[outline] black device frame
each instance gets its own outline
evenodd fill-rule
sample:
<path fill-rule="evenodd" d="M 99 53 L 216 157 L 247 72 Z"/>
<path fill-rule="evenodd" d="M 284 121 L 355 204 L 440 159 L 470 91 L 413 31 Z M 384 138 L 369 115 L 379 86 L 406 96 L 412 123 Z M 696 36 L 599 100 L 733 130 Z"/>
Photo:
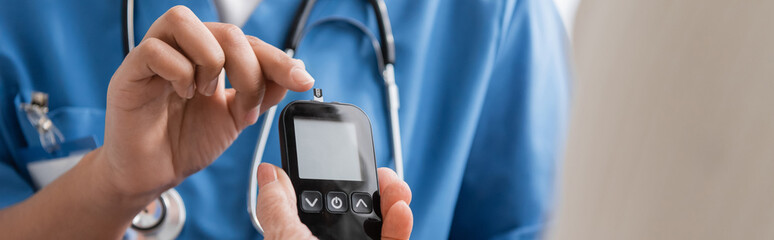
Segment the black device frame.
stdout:
<path fill-rule="evenodd" d="M 279 131 L 282 159 L 282 167 L 287 172 L 294 187 L 296 195 L 298 213 L 302 222 L 307 225 L 314 235 L 321 239 L 365 239 L 369 237 L 373 239 L 380 239 L 382 220 L 376 162 L 370 121 L 364 111 L 356 106 L 349 104 L 332 102 L 302 101 L 295 101 L 288 104 L 282 111 L 279 118 Z M 362 181 L 304 179 L 299 177 L 294 118 L 353 123 L 356 127 L 358 147 L 358 153 L 361 169 Z M 301 206 L 302 202 L 298 199 L 303 191 L 319 191 L 322 195 L 321 203 L 325 203 L 327 192 L 338 191 L 347 193 L 348 210 L 343 213 L 330 213 L 325 206 L 320 213 L 308 213 L 303 211 Z M 352 208 L 352 194 L 356 192 L 368 193 L 372 199 L 372 213 L 355 213 Z"/>

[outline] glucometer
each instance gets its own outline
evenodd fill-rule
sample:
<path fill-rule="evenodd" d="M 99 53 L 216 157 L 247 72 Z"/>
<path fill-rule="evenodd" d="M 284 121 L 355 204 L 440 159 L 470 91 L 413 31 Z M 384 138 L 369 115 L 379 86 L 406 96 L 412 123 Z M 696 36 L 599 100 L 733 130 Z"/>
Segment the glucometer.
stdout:
<path fill-rule="evenodd" d="M 314 89 L 314 101 L 295 101 L 288 104 L 282 111 L 279 118 L 279 132 L 282 157 L 282 167 L 288 174 L 296 192 L 298 212 L 301 222 L 308 226 L 312 233 L 320 239 L 380 239 L 382 222 L 380 207 L 380 199 L 376 165 L 370 121 L 366 114 L 358 107 L 350 104 L 331 102 L 323 102 L 321 89 Z"/>

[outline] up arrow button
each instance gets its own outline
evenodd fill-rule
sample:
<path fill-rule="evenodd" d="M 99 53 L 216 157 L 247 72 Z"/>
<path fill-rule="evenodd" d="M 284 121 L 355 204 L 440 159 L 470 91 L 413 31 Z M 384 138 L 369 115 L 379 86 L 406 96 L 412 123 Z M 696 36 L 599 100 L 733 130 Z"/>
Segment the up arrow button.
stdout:
<path fill-rule="evenodd" d="M 362 206 L 367 208 L 369 206 L 362 200 L 364 199 L 360 199 L 356 202 L 358 203 L 354 206 L 356 207 L 360 207 L 362 204 Z"/>
<path fill-rule="evenodd" d="M 370 195 L 368 193 L 356 192 L 351 195 L 351 200 L 353 204 L 352 210 L 356 213 L 371 213 L 372 211 L 372 199 Z"/>

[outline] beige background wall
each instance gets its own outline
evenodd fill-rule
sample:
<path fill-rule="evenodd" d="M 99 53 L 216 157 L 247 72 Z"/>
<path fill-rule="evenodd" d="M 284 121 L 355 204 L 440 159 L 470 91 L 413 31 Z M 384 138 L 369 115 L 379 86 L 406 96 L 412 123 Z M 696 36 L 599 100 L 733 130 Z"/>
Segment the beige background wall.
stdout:
<path fill-rule="evenodd" d="M 578 9 L 574 39 L 577 80 L 574 84 L 574 99 L 558 211 L 553 215 L 554 223 L 549 239 L 774 239 L 774 1 L 692 0 L 584 0 Z"/>

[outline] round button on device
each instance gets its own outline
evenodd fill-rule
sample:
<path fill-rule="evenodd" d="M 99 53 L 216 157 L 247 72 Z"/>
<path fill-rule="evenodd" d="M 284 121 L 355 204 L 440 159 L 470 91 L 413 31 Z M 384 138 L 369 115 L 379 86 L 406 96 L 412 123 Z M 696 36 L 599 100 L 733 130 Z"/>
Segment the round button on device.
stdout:
<path fill-rule="evenodd" d="M 329 212 L 334 213 L 342 213 L 347 211 L 348 209 L 348 198 L 346 193 L 342 192 L 331 191 L 333 192 L 328 192 L 326 196 L 327 208 Z"/>
<path fill-rule="evenodd" d="M 338 197 L 334 197 L 331 202 L 332 207 L 335 209 L 340 209 L 342 207 L 343 201 Z"/>

